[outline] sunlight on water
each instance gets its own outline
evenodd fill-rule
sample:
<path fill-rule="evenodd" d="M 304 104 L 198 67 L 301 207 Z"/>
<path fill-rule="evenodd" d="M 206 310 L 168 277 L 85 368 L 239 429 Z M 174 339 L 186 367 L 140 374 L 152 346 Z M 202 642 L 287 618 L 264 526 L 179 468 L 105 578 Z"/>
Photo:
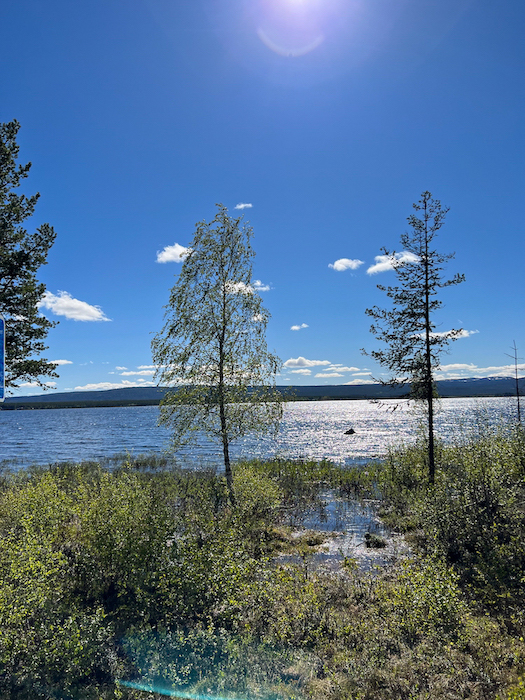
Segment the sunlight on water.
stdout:
<path fill-rule="evenodd" d="M 279 434 L 276 439 L 249 436 L 231 446 L 233 458 L 265 458 L 274 456 L 315 459 L 329 459 L 339 463 L 360 463 L 384 455 L 390 446 L 414 440 L 424 416 L 420 409 L 390 400 L 379 403 L 367 401 L 340 401 L 296 402 L 287 405 Z M 167 449 L 169 432 L 157 426 L 158 408 L 154 406 L 136 407 L 0 411 L 0 461 L 7 460 L 20 467 L 66 460 L 96 460 L 127 452 L 135 455 L 152 453 L 161 454 Z M 436 419 L 436 434 L 447 442 L 469 431 L 482 431 L 489 425 L 514 418 L 515 403 L 511 398 L 441 399 Z M 199 435 L 196 443 L 177 452 L 177 462 L 188 466 L 221 465 L 220 447 Z M 351 428 L 355 431 L 353 435 L 344 435 Z"/>

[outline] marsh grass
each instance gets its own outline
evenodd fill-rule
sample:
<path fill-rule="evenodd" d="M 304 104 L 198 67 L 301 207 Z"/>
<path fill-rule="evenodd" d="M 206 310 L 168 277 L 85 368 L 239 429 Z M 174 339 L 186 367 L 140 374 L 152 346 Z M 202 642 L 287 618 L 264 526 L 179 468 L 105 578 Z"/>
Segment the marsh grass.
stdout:
<path fill-rule="evenodd" d="M 458 573 L 462 589 L 482 608 L 512 616 L 512 609 L 521 616 L 515 601 L 525 600 L 525 442 L 523 432 L 519 427 L 501 428 L 491 432 L 487 429 L 473 439 L 459 437 L 454 445 L 439 447 L 435 486 L 428 487 L 421 469 L 425 445 L 418 445 L 391 454 L 378 478 L 383 493 L 382 516 L 387 523 L 405 532 L 423 555 L 441 558 Z"/>
<path fill-rule="evenodd" d="M 0 484 L 0 698 L 80 698 L 90 700 L 161 698 L 169 692 L 237 698 L 364 700 L 472 698 L 509 700 L 523 697 L 520 676 L 525 670 L 524 617 L 524 443 L 521 431 L 502 431 L 438 450 L 438 470 L 434 487 L 426 485 L 423 443 L 391 453 L 385 462 L 360 469 L 345 469 L 326 462 L 276 460 L 237 463 L 233 471 L 238 505 L 230 507 L 224 477 L 213 470 L 184 470 L 152 458 L 122 458 L 111 463 L 58 464 L 17 473 L 5 471 Z M 370 575 L 359 572 L 349 559 L 335 576 L 304 565 L 322 537 L 308 530 L 298 538 L 291 527 L 320 505 L 327 489 L 347 498 L 381 496 L 384 518 L 413 538 L 415 557 Z M 303 563 L 283 565 L 275 557 L 279 552 L 296 553 Z"/>

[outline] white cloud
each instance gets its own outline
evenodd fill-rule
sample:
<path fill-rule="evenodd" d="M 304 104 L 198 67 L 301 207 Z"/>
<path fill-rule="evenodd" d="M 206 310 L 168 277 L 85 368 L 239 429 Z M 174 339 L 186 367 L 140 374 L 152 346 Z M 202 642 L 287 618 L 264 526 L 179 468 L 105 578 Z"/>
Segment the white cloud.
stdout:
<path fill-rule="evenodd" d="M 327 360 L 319 361 L 321 360 L 309 360 L 301 356 L 297 358 L 291 358 L 284 362 L 283 366 L 288 368 L 303 367 L 312 367 L 322 365 L 330 365 L 331 363 Z"/>
<path fill-rule="evenodd" d="M 127 367 L 123 366 L 116 366 L 115 369 L 119 371 L 124 371 L 128 369 Z"/>
<path fill-rule="evenodd" d="M 138 370 L 136 371 L 124 371 L 120 373 L 120 376 L 152 376 L 155 374 L 155 370 Z"/>
<path fill-rule="evenodd" d="M 367 274 L 371 275 L 391 270 L 405 263 L 415 263 L 419 261 L 419 257 L 413 253 L 406 251 L 392 255 L 383 255 L 375 256 L 375 264 L 371 266 L 367 269 Z"/>
<path fill-rule="evenodd" d="M 464 363 L 450 363 L 452 364 L 441 365 L 438 370 L 445 371 L 470 370 L 472 371 L 477 369 L 476 365 L 472 363 L 468 364 Z"/>
<path fill-rule="evenodd" d="M 359 385 L 370 384 L 374 384 L 375 382 L 371 379 L 354 379 L 352 380 L 343 384 L 346 386 Z"/>
<path fill-rule="evenodd" d="M 59 291 L 57 296 L 47 291 L 38 303 L 38 308 L 45 308 L 60 316 L 77 321 L 110 321 L 111 319 L 107 318 L 99 306 L 91 305 L 86 302 L 74 298 L 67 292 L 63 291 Z"/>
<path fill-rule="evenodd" d="M 84 391 L 105 390 L 117 388 L 122 388 L 122 384 L 116 384 L 108 382 L 103 382 L 99 383 L 93 383 L 74 387 L 73 391 Z"/>
<path fill-rule="evenodd" d="M 478 329 L 470 331 L 465 329 L 457 330 L 452 330 L 441 332 L 432 333 L 431 336 L 434 337 L 448 337 L 452 339 L 466 338 L 479 333 Z"/>
<path fill-rule="evenodd" d="M 357 377 L 361 377 L 363 376 L 370 377 L 370 372 L 366 371 L 364 372 L 356 372 L 351 376 Z"/>
<path fill-rule="evenodd" d="M 496 366 L 491 366 L 483 368 L 477 370 L 489 373 L 492 372 L 496 372 L 498 373 L 504 371 L 514 375 L 515 365 L 513 364 L 506 364 L 508 365 Z M 518 363 L 517 366 L 518 372 L 525 371 L 525 363 Z"/>
<path fill-rule="evenodd" d="M 172 262 L 179 263 L 183 262 L 184 258 L 190 253 L 192 249 L 184 247 L 177 243 L 173 244 L 175 245 L 167 246 L 161 251 L 157 251 L 156 263 L 165 263 Z"/>
<path fill-rule="evenodd" d="M 291 373 L 297 374 L 304 375 L 306 376 L 311 375 L 311 370 L 306 368 L 302 368 L 304 369 L 299 369 L 291 370 Z"/>
<path fill-rule="evenodd" d="M 254 290 L 252 286 L 248 285 L 243 282 L 237 282 L 229 281 L 224 284 L 227 294 L 252 294 Z"/>
<path fill-rule="evenodd" d="M 459 379 L 474 378 L 480 378 L 471 374 L 463 374 L 460 372 L 450 372 L 446 373 L 436 372 L 434 379 L 438 381 L 453 380 Z"/>
<path fill-rule="evenodd" d="M 348 269 L 356 270 L 365 262 L 358 259 L 341 258 L 332 263 L 327 266 L 337 271 L 344 271 Z"/>
<path fill-rule="evenodd" d="M 344 376 L 343 374 L 339 373 L 331 372 L 333 373 L 326 372 L 328 373 L 319 373 L 315 374 L 315 378 L 335 378 Z"/>
<path fill-rule="evenodd" d="M 24 382 L 19 385 L 19 388 L 35 388 L 37 389 L 42 388 L 40 384 L 36 382 Z M 44 382 L 44 386 L 48 387 L 49 388 L 56 388 L 57 384 L 57 382 L 53 381 L 47 381 L 49 382 Z"/>
<path fill-rule="evenodd" d="M 242 210 L 248 208 L 252 208 L 254 204 L 250 203 L 244 203 L 240 202 L 242 203 L 238 203 L 234 208 L 238 210 Z"/>
<path fill-rule="evenodd" d="M 59 366 L 73 364 L 73 362 L 68 360 L 60 359 L 61 360 L 56 360 L 50 361 L 51 363 L 56 365 Z"/>
<path fill-rule="evenodd" d="M 290 330 L 294 331 L 298 331 L 309 327 L 308 324 L 303 323 L 299 325 L 295 325 L 291 326 Z"/>
<path fill-rule="evenodd" d="M 341 365 L 334 364 L 329 367 L 328 366 L 328 371 L 347 372 L 355 372 L 359 371 L 359 368 L 355 367 L 348 367 Z"/>
<path fill-rule="evenodd" d="M 480 372 L 488 376 L 515 376 L 515 369 L 516 369 L 514 364 L 507 364 L 509 365 L 495 366 L 491 366 L 483 368 L 478 368 L 477 372 Z M 517 368 L 518 374 L 525 372 L 525 363 L 518 363 Z"/>
<path fill-rule="evenodd" d="M 453 363 L 440 366 L 436 372 L 436 379 L 442 380 L 449 379 L 474 378 L 481 378 L 490 377 L 494 378 L 511 377 L 515 377 L 515 365 L 513 364 L 494 366 L 479 367 L 472 363 Z M 517 365 L 518 375 L 523 375 L 525 372 L 525 362 Z"/>
<path fill-rule="evenodd" d="M 265 284 L 260 280 L 254 280 L 253 284 L 253 288 L 258 291 L 261 292 L 265 292 L 270 290 L 271 288 L 269 285 Z"/>
<path fill-rule="evenodd" d="M 157 365 L 141 365 L 137 367 L 140 370 L 155 370 L 157 369 Z M 118 368 L 117 366 L 117 369 L 121 369 L 125 370 L 128 369 L 124 367 L 122 368 Z"/>
<path fill-rule="evenodd" d="M 87 384 L 82 386 L 76 386 L 73 391 L 101 391 L 105 390 L 145 386 L 155 386 L 155 382 L 148 382 L 144 380 L 140 380 L 137 382 L 133 382 L 128 380 L 124 380 L 120 383 L 104 382 Z"/>
<path fill-rule="evenodd" d="M 261 280 L 254 280 L 253 284 L 247 284 L 241 281 L 237 282 L 229 281 L 225 285 L 227 293 L 232 294 L 252 294 L 256 291 L 261 292 L 270 291 L 270 286 L 262 283 Z"/>
<path fill-rule="evenodd" d="M 470 331 L 465 329 L 456 330 L 452 329 L 448 331 L 434 332 L 430 334 L 431 337 L 440 338 L 448 338 L 452 340 L 463 338 L 467 338 L 480 332 L 478 330 L 474 330 Z M 425 333 L 414 334 L 414 337 L 425 338 Z"/>

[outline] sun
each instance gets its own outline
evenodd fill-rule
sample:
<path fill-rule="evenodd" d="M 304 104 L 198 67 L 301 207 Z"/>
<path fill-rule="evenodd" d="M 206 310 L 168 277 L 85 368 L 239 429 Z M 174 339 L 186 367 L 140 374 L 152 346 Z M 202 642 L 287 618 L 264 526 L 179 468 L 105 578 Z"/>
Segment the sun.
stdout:
<path fill-rule="evenodd" d="M 322 7 L 323 3 L 322 0 L 280 0 L 280 5 L 283 10 L 287 10 L 293 12 L 301 12 L 322 11 Z"/>

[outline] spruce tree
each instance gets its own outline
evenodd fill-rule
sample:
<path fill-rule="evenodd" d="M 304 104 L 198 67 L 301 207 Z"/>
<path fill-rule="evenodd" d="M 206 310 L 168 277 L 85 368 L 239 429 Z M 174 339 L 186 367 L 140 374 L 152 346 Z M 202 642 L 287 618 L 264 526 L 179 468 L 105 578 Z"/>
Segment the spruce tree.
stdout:
<path fill-rule="evenodd" d="M 460 336 L 461 328 L 439 333 L 436 329 L 435 312 L 443 306 L 438 296 L 440 289 L 464 282 L 464 275 L 458 274 L 447 280 L 443 277 L 444 263 L 453 258 L 455 254 L 441 254 L 433 246 L 434 239 L 443 225 L 448 209 L 443 207 L 439 200 L 433 199 L 430 192 L 425 191 L 418 202 L 412 205 L 415 211 L 408 219 L 411 231 L 400 236 L 402 249 L 413 255 L 403 257 L 412 261 L 401 262 L 395 251 L 382 250 L 390 259 L 398 280 L 398 286 L 378 286 L 392 301 L 392 307 L 386 310 L 375 306 L 365 311 L 373 320 L 370 330 L 385 347 L 365 353 L 387 368 L 392 376 L 383 383 L 393 386 L 411 384 L 411 396 L 426 403 L 428 435 L 428 472 L 430 484 L 435 480 L 434 429 L 435 372 L 439 365 L 439 357 L 449 343 Z"/>
<path fill-rule="evenodd" d="M 33 216 L 39 193 L 29 196 L 15 192 L 29 173 L 32 164 L 17 165 L 19 149 L 16 139 L 20 126 L 17 121 L 0 124 L 0 310 L 5 320 L 5 344 L 6 348 L 5 377 L 6 387 L 17 387 L 22 382 L 32 381 L 46 389 L 43 377 L 57 377 L 56 365 L 38 356 L 46 349 L 44 341 L 50 328 L 56 325 L 39 313 L 38 304 L 46 291 L 45 286 L 37 281 L 36 273 L 40 266 L 46 264 L 48 252 L 54 242 L 56 235 L 50 224 L 43 224 L 33 233 L 29 233 L 23 226 L 25 220 Z"/>

